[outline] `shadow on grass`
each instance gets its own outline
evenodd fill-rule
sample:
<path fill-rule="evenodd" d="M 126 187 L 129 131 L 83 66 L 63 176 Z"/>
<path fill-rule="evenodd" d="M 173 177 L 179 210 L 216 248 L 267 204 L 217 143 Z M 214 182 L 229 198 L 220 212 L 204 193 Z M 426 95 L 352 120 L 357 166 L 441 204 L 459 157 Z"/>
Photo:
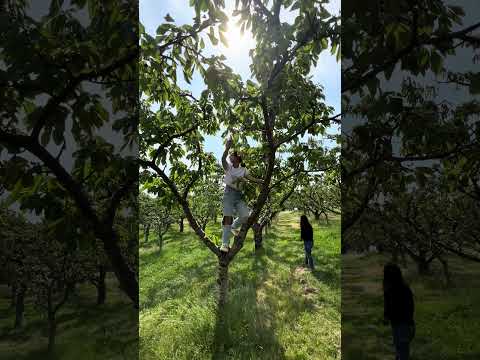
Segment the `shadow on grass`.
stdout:
<path fill-rule="evenodd" d="M 340 255 L 334 253 L 330 254 L 320 252 L 319 246 L 314 246 L 312 254 L 314 260 L 315 270 L 311 273 L 317 280 L 323 284 L 327 285 L 330 289 L 335 291 L 339 289 L 341 281 L 340 276 Z M 280 242 L 278 241 L 281 235 L 277 232 L 273 232 L 268 235 L 267 245 L 271 245 L 268 249 L 269 257 L 274 261 L 289 266 L 292 272 L 297 266 L 304 266 L 304 261 L 305 255 L 302 241 L 293 239 L 290 241 L 298 243 L 296 247 L 281 245 L 279 247 Z"/>
<path fill-rule="evenodd" d="M 217 306 L 214 338 L 212 346 L 212 360 L 234 359 L 248 359 L 252 358 L 265 359 L 276 359 L 281 360 L 286 359 L 284 350 L 277 338 L 275 332 L 275 320 L 269 304 L 269 298 L 260 297 L 259 290 L 269 276 L 265 256 L 265 251 L 261 249 L 252 255 L 252 266 L 245 271 L 251 271 L 251 275 L 242 271 L 230 276 L 230 284 L 229 300 L 224 309 Z M 254 286 L 241 286 L 242 282 L 247 278 L 254 276 Z"/>

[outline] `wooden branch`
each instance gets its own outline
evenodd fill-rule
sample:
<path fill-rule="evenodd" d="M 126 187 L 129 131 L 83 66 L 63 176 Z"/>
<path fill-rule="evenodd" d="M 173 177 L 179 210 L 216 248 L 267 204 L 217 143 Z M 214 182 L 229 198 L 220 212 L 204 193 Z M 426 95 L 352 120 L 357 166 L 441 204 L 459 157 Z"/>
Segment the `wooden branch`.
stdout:
<path fill-rule="evenodd" d="M 253 0 L 254 3 L 259 9 L 267 18 L 268 20 L 272 20 L 273 19 L 273 15 L 272 14 L 266 7 L 263 3 L 262 0 Z"/>
<path fill-rule="evenodd" d="M 125 197 L 132 186 L 138 183 L 138 173 L 137 176 L 133 177 L 130 179 L 114 193 L 111 199 L 110 204 L 107 210 L 106 214 L 106 218 L 105 222 L 111 226 L 113 225 L 114 220 L 116 212 L 122 199 Z"/>
<path fill-rule="evenodd" d="M 154 161 L 155 163 L 160 155 L 160 153 L 166 146 L 170 145 L 173 140 L 179 138 L 183 137 L 188 134 L 196 130 L 199 124 L 195 123 L 192 127 L 185 130 L 179 133 L 173 134 L 168 137 L 157 149 L 152 159 L 153 163 Z"/>
<path fill-rule="evenodd" d="M 92 225 L 96 227 L 100 226 L 100 222 L 91 206 L 86 193 L 82 191 L 81 187 L 52 155 L 34 139 L 32 137 L 24 135 L 10 134 L 0 129 L 0 142 L 14 145 L 25 149 L 34 155 L 42 161 L 44 165 L 52 171 L 61 184 L 71 195 L 80 209 L 89 220 L 92 221 Z"/>
<path fill-rule="evenodd" d="M 40 115 L 38 120 L 33 129 L 30 135 L 32 138 L 37 139 L 42 129 L 45 125 L 54 110 L 62 103 L 66 101 L 82 81 L 104 77 L 116 70 L 132 62 L 137 58 L 139 53 L 137 48 L 125 56 L 103 68 L 86 72 L 72 78 L 68 81 L 66 86 L 56 95 L 50 98 Z"/>
<path fill-rule="evenodd" d="M 205 233 L 201 228 L 192 213 L 187 200 L 180 194 L 180 192 L 174 182 L 166 175 L 164 171 L 157 166 L 154 162 L 145 160 L 139 159 L 139 164 L 145 168 L 150 168 L 155 171 L 168 187 L 180 204 L 191 227 L 200 239 L 215 255 L 220 256 L 221 254 L 219 249 L 211 239 L 207 237 Z"/>
<path fill-rule="evenodd" d="M 186 200 L 188 196 L 188 193 L 192 187 L 199 178 L 201 174 L 202 166 L 201 151 L 200 144 L 201 143 L 197 142 L 197 154 L 199 154 L 199 157 L 198 168 L 191 180 L 184 189 L 182 197 Z"/>
<path fill-rule="evenodd" d="M 307 124 L 301 129 L 297 131 L 291 135 L 283 139 L 278 141 L 278 143 L 274 146 L 277 148 L 283 144 L 287 143 L 291 141 L 297 137 L 299 135 L 306 131 L 313 126 L 318 123 L 322 121 L 332 121 L 338 118 L 343 114 L 340 113 L 336 115 L 329 118 L 320 118 L 316 119 L 314 118 Z"/>
<path fill-rule="evenodd" d="M 365 164 L 358 168 L 349 172 L 344 172 L 343 179 L 350 178 L 354 176 L 362 173 L 368 169 L 377 165 L 382 162 L 386 162 L 390 161 L 400 163 L 410 161 L 420 161 L 440 159 L 449 158 L 447 157 L 455 155 L 459 152 L 475 146 L 477 144 L 474 143 L 463 146 L 459 145 L 454 148 L 454 149 L 447 151 L 436 153 L 421 155 L 392 156 L 388 156 L 377 158 L 372 159 L 366 162 Z"/>
<path fill-rule="evenodd" d="M 414 19 L 411 41 L 407 46 L 389 59 L 383 63 L 373 67 L 371 70 L 357 79 L 352 81 L 351 84 L 346 83 L 346 86 L 342 86 L 342 93 L 354 91 L 363 86 L 367 81 L 396 63 L 405 56 L 412 52 L 416 47 L 426 45 L 437 45 L 449 40 L 458 39 L 467 40 L 466 35 L 480 27 L 480 22 L 459 31 L 448 34 L 444 36 L 435 37 L 424 41 L 418 41 L 418 22 Z"/>

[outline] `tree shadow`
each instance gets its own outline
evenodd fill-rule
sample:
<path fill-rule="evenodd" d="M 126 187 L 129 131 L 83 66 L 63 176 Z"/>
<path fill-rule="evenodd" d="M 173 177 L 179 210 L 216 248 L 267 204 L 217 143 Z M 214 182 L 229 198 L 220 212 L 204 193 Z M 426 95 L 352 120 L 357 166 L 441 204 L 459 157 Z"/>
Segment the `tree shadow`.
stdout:
<path fill-rule="evenodd" d="M 268 277 L 265 254 L 261 249 L 252 255 L 251 274 L 246 274 L 242 272 L 230 275 L 230 283 L 229 300 L 224 309 L 217 306 L 216 311 L 216 321 L 214 333 L 214 340 L 212 346 L 212 360 L 221 360 L 234 357 L 240 359 L 254 358 L 265 359 L 285 359 L 285 351 L 275 335 L 275 322 L 274 315 L 268 305 L 268 299 L 259 299 L 259 290 Z M 241 282 L 253 276 L 254 280 L 254 286 L 242 286 Z M 242 294 L 241 298 L 235 296 Z"/>

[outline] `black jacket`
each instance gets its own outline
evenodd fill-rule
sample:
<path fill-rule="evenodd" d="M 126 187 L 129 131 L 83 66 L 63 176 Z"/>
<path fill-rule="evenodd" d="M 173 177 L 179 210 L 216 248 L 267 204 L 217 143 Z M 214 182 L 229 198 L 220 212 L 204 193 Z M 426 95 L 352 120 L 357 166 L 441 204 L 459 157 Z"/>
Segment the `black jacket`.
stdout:
<path fill-rule="evenodd" d="M 301 240 L 302 238 L 305 242 L 309 241 L 313 242 L 313 231 L 312 227 L 306 226 L 305 228 L 301 228 Z"/>
<path fill-rule="evenodd" d="M 384 318 L 390 321 L 392 325 L 405 324 L 414 324 L 414 303 L 412 290 L 405 284 L 384 292 Z"/>

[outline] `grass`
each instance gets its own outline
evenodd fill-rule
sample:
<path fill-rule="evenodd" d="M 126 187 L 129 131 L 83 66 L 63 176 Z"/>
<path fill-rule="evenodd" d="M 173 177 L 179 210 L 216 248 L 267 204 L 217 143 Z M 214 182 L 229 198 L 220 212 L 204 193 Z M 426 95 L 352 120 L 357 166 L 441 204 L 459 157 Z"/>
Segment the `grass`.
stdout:
<path fill-rule="evenodd" d="M 413 359 L 422 360 L 427 359 L 444 360 L 463 359 L 467 360 L 480 359 L 480 344 L 477 339 L 480 334 L 480 321 L 473 320 L 480 318 L 480 264 L 465 262 L 456 257 L 449 259 L 452 275 L 453 285 L 449 287 L 445 286 L 440 266 L 434 262 L 431 275 L 424 277 L 418 277 L 414 263 L 409 263 L 407 268 L 402 270 L 414 293 L 415 303 L 416 336 L 411 345 Z M 371 254 L 364 256 L 342 255 L 342 355 L 347 360 L 381 360 L 394 358 L 390 327 L 382 325 L 383 311 L 382 284 L 383 264 L 389 259 L 379 254 Z"/>
<path fill-rule="evenodd" d="M 87 360 L 94 359 L 134 359 L 138 353 L 138 313 L 132 306 L 130 301 L 118 288 L 116 279 L 108 273 L 107 282 L 107 299 L 104 305 L 96 306 L 96 289 L 89 285 L 78 285 L 76 297 L 59 310 L 57 317 L 57 332 L 55 352 L 54 356 L 49 358 L 46 351 L 48 342 L 46 317 L 34 307 L 31 299 L 27 299 L 25 313 L 25 327 L 20 332 L 12 329 L 14 322 L 14 309 L 9 309 L 8 290 L 5 286 L 0 289 L 0 350 L 0 358 L 4 360 L 51 359 Z"/>
<path fill-rule="evenodd" d="M 339 219 L 334 219 L 329 226 L 314 223 L 315 246 L 313 252 L 317 270 L 312 273 L 303 268 L 303 244 L 299 239 L 298 214 L 284 212 L 264 240 L 264 249 L 255 255 L 251 231 L 247 237 L 244 247 L 230 266 L 230 283 L 225 326 L 217 321 L 216 295 L 217 259 L 196 237 L 186 226 L 185 233 L 173 231 L 168 233 L 161 251 L 154 245 L 140 250 L 140 359 L 243 359 L 323 359 L 340 359 L 340 240 Z M 206 230 L 220 235 L 219 223 Z"/>

